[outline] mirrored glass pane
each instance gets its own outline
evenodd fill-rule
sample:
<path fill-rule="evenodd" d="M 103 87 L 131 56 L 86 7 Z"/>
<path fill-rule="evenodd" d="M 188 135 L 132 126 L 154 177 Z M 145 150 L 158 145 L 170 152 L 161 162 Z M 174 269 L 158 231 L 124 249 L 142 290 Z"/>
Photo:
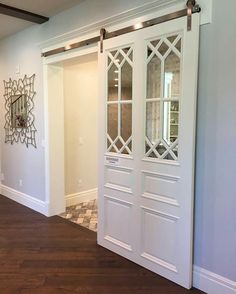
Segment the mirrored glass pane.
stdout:
<path fill-rule="evenodd" d="M 146 135 L 150 142 L 153 144 L 160 138 L 160 102 L 147 102 L 146 107 Z"/>
<path fill-rule="evenodd" d="M 128 144 L 128 147 L 131 151 L 132 149 L 132 141 Z"/>
<path fill-rule="evenodd" d="M 127 48 L 123 48 L 122 51 L 126 54 L 127 54 L 130 48 L 131 47 L 125 47 Z"/>
<path fill-rule="evenodd" d="M 132 104 L 122 104 L 121 107 L 121 136 L 125 143 L 131 137 L 132 133 Z"/>
<path fill-rule="evenodd" d="M 117 153 L 116 149 L 113 147 L 110 149 L 110 153 L 111 152 Z"/>
<path fill-rule="evenodd" d="M 164 83 L 164 97 L 167 98 L 179 98 L 180 92 L 180 60 L 178 56 L 172 51 L 171 52 L 167 57 L 165 60 L 165 64 Z"/>
<path fill-rule="evenodd" d="M 174 41 L 177 37 L 177 35 L 174 35 L 172 36 L 167 37 L 167 38 L 172 44 Z"/>
<path fill-rule="evenodd" d="M 131 62 L 132 60 L 133 62 L 133 50 L 131 50 L 131 47 L 126 47 L 128 48 L 123 48 L 122 51 L 123 51 L 125 55 L 127 55 Z"/>
<path fill-rule="evenodd" d="M 177 101 L 173 102 L 164 102 L 163 111 L 163 138 L 166 142 L 169 146 L 170 145 L 174 142 L 175 142 L 178 137 L 179 129 L 179 102 L 175 102 Z"/>
<path fill-rule="evenodd" d="M 181 51 L 181 39 L 180 39 L 175 46 L 178 50 L 180 53 Z"/>
<path fill-rule="evenodd" d="M 157 153 L 158 151 L 159 156 L 162 156 L 165 152 L 167 150 L 163 143 L 162 143 L 158 144 L 158 146 L 156 148 Z"/>
<path fill-rule="evenodd" d="M 129 59 L 132 61 L 133 61 L 133 49 L 129 55 Z"/>
<path fill-rule="evenodd" d="M 123 65 L 121 69 L 121 100 L 132 100 L 132 68 L 128 62 L 126 61 Z"/>
<path fill-rule="evenodd" d="M 160 39 L 156 39 L 158 40 L 154 40 L 150 42 L 154 47 L 156 47 L 160 41 Z"/>
<path fill-rule="evenodd" d="M 113 62 L 113 64 L 110 68 L 108 72 L 108 101 L 118 101 L 118 85 L 119 81 L 118 80 L 119 76 L 119 72 L 117 67 Z"/>
<path fill-rule="evenodd" d="M 115 55 L 117 52 L 117 50 L 113 50 L 115 51 L 111 51 L 109 52 L 113 55 L 111 56 L 115 56 Z"/>
<path fill-rule="evenodd" d="M 107 130 L 108 134 L 113 141 L 117 138 L 118 134 L 118 105 L 116 104 L 112 104 L 107 106 L 108 107 L 107 112 Z"/>
<path fill-rule="evenodd" d="M 124 57 L 120 52 L 115 60 L 119 65 L 121 64 L 124 59 Z"/>
<path fill-rule="evenodd" d="M 159 58 L 155 55 L 151 58 L 151 59 L 147 66 L 147 99 L 150 98 L 159 98 L 161 95 L 161 62 Z"/>
<path fill-rule="evenodd" d="M 18 95 L 15 95 L 11 96 L 10 112 L 11 120 L 11 127 L 14 128 L 27 128 L 27 117 L 28 119 L 27 110 L 27 96 L 22 94 Z"/>
<path fill-rule="evenodd" d="M 153 51 L 151 51 L 153 50 L 148 47 L 147 48 L 147 58 L 151 55 Z"/>
<path fill-rule="evenodd" d="M 177 146 L 172 148 L 171 152 L 168 153 L 164 158 L 164 159 L 169 160 L 176 160 L 178 157 L 178 144 Z"/>
<path fill-rule="evenodd" d="M 181 64 L 179 55 L 181 54 L 181 39 L 178 41 L 179 36 L 175 34 L 167 36 L 158 43 L 158 40 L 150 41 L 147 46 L 147 79 L 146 90 L 147 94 L 146 101 L 146 127 L 145 150 L 145 156 L 155 158 L 169 160 L 178 160 L 178 142 L 180 117 L 179 114 L 179 101 L 181 93 L 180 86 L 180 69 Z M 153 45 L 158 52 L 154 51 Z M 158 59 L 161 54 L 163 58 Z M 175 45 L 175 48 L 170 47 Z"/>
<path fill-rule="evenodd" d="M 163 56 L 164 56 L 169 48 L 169 47 L 164 41 L 158 49 L 159 53 Z"/>
<path fill-rule="evenodd" d="M 123 144 L 119 138 L 116 143 L 117 144 L 115 144 L 119 151 L 123 146 Z"/>
<path fill-rule="evenodd" d="M 169 160 L 174 160 L 174 158 L 172 154 L 168 153 L 164 158 L 164 159 Z"/>
<path fill-rule="evenodd" d="M 108 57 L 108 67 L 110 65 L 112 61 L 110 57 Z"/>
<path fill-rule="evenodd" d="M 129 154 L 130 154 L 127 149 L 125 149 L 120 153 L 128 155 Z"/>
<path fill-rule="evenodd" d="M 126 47 L 128 48 L 123 48 L 122 51 L 127 55 L 130 49 L 130 47 Z"/>
<path fill-rule="evenodd" d="M 145 143 L 145 153 L 146 155 L 147 151 L 148 153 L 151 148 L 148 143 Z"/>
<path fill-rule="evenodd" d="M 149 156 L 149 157 L 153 158 L 157 158 L 156 154 L 153 152 L 151 152 Z"/>

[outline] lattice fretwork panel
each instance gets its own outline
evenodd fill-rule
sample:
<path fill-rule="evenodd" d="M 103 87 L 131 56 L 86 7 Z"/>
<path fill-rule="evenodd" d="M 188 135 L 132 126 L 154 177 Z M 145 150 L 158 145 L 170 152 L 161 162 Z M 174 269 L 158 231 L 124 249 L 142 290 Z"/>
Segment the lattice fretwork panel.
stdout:
<path fill-rule="evenodd" d="M 176 35 L 166 36 L 158 39 L 147 41 L 146 69 L 146 125 L 145 148 L 145 156 L 147 157 L 170 160 L 178 160 L 179 129 L 179 122 L 181 87 L 181 71 L 182 49 L 182 39 L 180 34 L 174 34 Z"/>
<path fill-rule="evenodd" d="M 133 76 L 133 48 L 131 46 L 107 52 L 107 152 L 111 152 L 121 154 L 132 154 L 132 110 Z"/>

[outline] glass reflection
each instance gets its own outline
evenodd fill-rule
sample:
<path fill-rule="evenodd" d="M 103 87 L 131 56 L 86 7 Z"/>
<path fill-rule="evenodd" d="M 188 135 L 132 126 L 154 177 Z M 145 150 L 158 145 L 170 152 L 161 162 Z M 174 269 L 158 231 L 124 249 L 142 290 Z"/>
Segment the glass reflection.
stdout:
<path fill-rule="evenodd" d="M 146 108 L 146 135 L 150 142 L 153 144 L 160 138 L 160 102 L 148 102 Z"/>
<path fill-rule="evenodd" d="M 121 100 L 132 100 L 132 68 L 128 62 L 126 61 L 123 65 L 121 69 Z"/>
<path fill-rule="evenodd" d="M 151 58 L 151 59 L 147 66 L 147 99 L 154 98 L 159 98 L 161 95 L 161 62 L 159 58 L 155 55 Z"/>
<path fill-rule="evenodd" d="M 107 106 L 108 107 L 107 112 L 107 130 L 108 134 L 112 140 L 115 140 L 117 138 L 118 134 L 118 105 L 116 104 L 112 104 Z"/>
<path fill-rule="evenodd" d="M 180 60 L 178 56 L 173 52 L 171 52 L 167 57 L 165 60 L 165 64 L 164 81 L 164 98 L 178 98 L 180 94 Z"/>
<path fill-rule="evenodd" d="M 119 72 L 117 66 L 113 63 L 108 72 L 108 101 L 118 101 L 118 85 L 119 81 L 118 80 L 119 76 Z"/>
<path fill-rule="evenodd" d="M 121 107 L 121 136 L 125 142 L 131 137 L 132 133 L 132 104 L 122 104 Z"/>

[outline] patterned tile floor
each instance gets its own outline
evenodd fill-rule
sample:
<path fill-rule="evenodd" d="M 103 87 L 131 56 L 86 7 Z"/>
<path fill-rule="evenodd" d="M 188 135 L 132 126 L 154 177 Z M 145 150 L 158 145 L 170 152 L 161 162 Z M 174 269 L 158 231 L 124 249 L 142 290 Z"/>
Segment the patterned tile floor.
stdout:
<path fill-rule="evenodd" d="M 93 200 L 91 201 L 82 203 L 72 206 L 66 208 L 66 212 L 60 215 L 62 217 L 68 220 L 77 224 L 85 227 L 91 230 L 96 232 L 97 230 L 97 200 Z"/>

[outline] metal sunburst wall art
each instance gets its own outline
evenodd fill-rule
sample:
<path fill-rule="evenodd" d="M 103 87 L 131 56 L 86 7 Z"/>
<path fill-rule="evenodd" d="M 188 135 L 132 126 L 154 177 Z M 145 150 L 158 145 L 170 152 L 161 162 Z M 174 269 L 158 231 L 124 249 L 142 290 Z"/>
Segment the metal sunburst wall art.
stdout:
<path fill-rule="evenodd" d="M 35 74 L 28 78 L 26 74 L 23 79 L 15 80 L 9 79 L 9 81 L 4 81 L 5 94 L 4 92 L 6 114 L 5 117 L 5 143 L 10 143 L 19 142 L 26 144 L 27 148 L 31 143 L 36 149 L 36 142 L 35 135 L 37 130 L 34 125 L 35 117 L 32 112 L 34 107 L 34 102 L 33 100 L 36 93 L 34 89 Z"/>

